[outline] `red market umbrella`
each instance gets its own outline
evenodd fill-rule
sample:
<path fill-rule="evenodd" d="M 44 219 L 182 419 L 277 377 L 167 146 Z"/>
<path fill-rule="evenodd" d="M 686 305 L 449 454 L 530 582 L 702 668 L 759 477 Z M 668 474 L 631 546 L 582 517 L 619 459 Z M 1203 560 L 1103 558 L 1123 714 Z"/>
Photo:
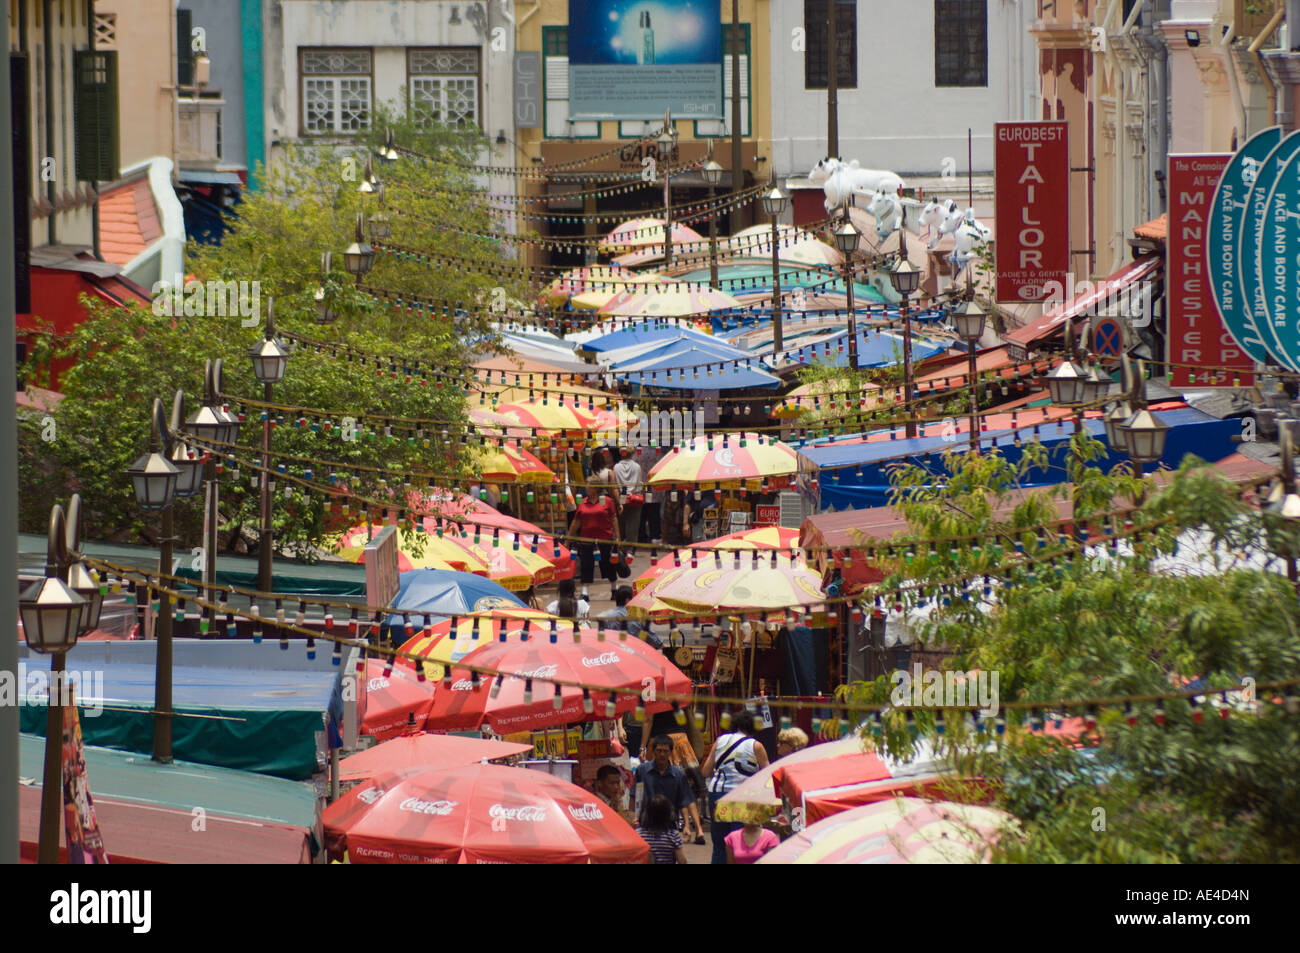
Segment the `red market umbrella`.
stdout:
<path fill-rule="evenodd" d="M 436 507 L 437 515 L 425 515 L 422 526 L 430 533 L 435 534 L 441 525 L 444 535 L 467 532 L 474 545 L 488 543 L 492 546 L 504 546 L 513 551 L 524 550 L 541 556 L 555 567 L 555 580 L 573 577 L 576 567 L 570 550 L 556 541 L 553 535 L 534 523 L 501 513 L 485 502 L 468 495 L 461 495 L 453 499 L 422 501 L 425 507 Z"/>
<path fill-rule="evenodd" d="M 621 817 L 591 793 L 547 773 L 520 768 L 482 764 L 470 766 L 387 773 L 358 786 L 326 808 L 322 817 L 330 858 L 340 860 L 345 850 L 351 863 L 647 863 L 650 848 Z"/>
<path fill-rule="evenodd" d="M 414 671 L 397 666 L 386 674 L 384 661 L 371 659 L 366 662 L 367 689 L 364 695 L 365 703 L 360 729 L 360 734 L 370 734 L 381 740 L 395 737 L 409 731 L 422 729 L 433 703 L 433 685 L 419 682 Z"/>
<path fill-rule="evenodd" d="M 633 587 L 638 592 L 659 576 L 672 569 L 690 565 L 692 557 L 690 550 L 708 549 L 739 550 L 751 549 L 764 550 L 778 549 L 789 556 L 798 547 L 799 529 L 774 526 L 765 526 L 734 532 L 715 539 L 694 543 L 687 547 L 680 547 L 657 560 L 633 582 Z M 696 552 L 694 556 L 697 565 L 706 560 L 712 560 L 712 554 Z"/>
<path fill-rule="evenodd" d="M 477 684 L 469 668 L 455 666 L 436 692 L 427 724 L 431 730 L 472 730 L 486 724 L 499 735 L 584 721 L 610 719 L 631 710 L 644 700 L 647 711 L 665 710 L 670 705 L 661 699 L 665 693 L 690 695 L 691 683 L 683 673 L 635 637 L 605 629 L 605 638 L 594 628 L 574 642 L 570 623 L 566 632 L 557 621 L 556 640 L 550 642 L 550 622 L 529 622 L 529 637 L 507 631 L 505 640 L 490 642 L 464 656 L 461 663 L 508 675 L 480 675 Z M 579 683 L 589 687 L 556 686 L 548 678 Z M 642 694 L 652 688 L 649 698 Z"/>
<path fill-rule="evenodd" d="M 804 823 L 810 824 L 848 808 L 892 798 L 897 794 L 918 794 L 937 786 L 945 778 L 931 756 L 923 756 L 908 764 L 888 761 L 872 752 L 859 749 L 830 757 L 791 762 L 781 761 L 772 775 L 773 786 L 795 810 L 801 810 Z"/>
<path fill-rule="evenodd" d="M 446 735 L 422 734 L 393 738 L 342 760 L 339 767 L 341 781 L 355 781 L 368 779 L 388 772 L 407 771 L 422 768 L 440 768 L 474 764 L 508 757 L 532 751 L 532 746 L 528 744 Z"/>

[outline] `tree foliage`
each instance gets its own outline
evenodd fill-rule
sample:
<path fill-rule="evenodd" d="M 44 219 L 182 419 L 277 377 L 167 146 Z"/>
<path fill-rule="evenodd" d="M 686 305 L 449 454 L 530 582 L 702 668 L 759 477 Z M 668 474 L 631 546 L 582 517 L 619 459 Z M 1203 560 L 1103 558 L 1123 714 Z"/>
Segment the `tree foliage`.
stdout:
<path fill-rule="evenodd" d="M 251 317 L 210 307 L 211 295 L 196 307 L 120 308 L 86 299 L 87 320 L 66 340 L 45 333 L 32 347 L 29 375 L 35 383 L 50 383 L 41 373 L 58 357 L 76 360 L 58 383 L 65 397 L 55 411 L 58 439 L 43 442 L 34 422 L 21 431 L 22 529 L 42 533 L 51 500 L 81 490 L 87 538 L 153 540 L 153 522 L 136 508 L 123 470 L 146 449 L 151 401 L 184 390 L 190 412 L 201 402 L 204 360 L 221 358 L 225 366 L 224 392 L 234 398 L 262 399 L 247 352 L 263 335 L 268 301 L 274 297 L 276 329 L 351 348 L 334 355 L 328 348 L 298 347 L 291 355 L 285 380 L 274 388 L 274 403 L 351 415 L 357 422 L 356 439 L 345 439 L 337 417 L 299 422 L 297 413 L 276 413 L 271 446 L 277 453 L 404 472 L 414 469 L 447 474 L 445 486 L 472 475 L 472 456 L 454 429 L 465 420 L 465 394 L 450 381 L 407 379 L 405 362 L 463 378 L 473 353 L 495 348 L 492 315 L 475 303 L 521 290 L 487 268 L 504 263 L 497 243 L 469 238 L 459 232 L 489 232 L 488 213 L 466 163 L 477 160 L 483 142 L 454 129 L 417 129 L 409 120 L 382 115 L 367 146 L 382 141 L 384 124 L 393 125 L 399 143 L 438 161 L 407 157 L 374 169 L 385 183 L 395 242 L 465 259 L 464 267 L 434 266 L 380 253 L 366 284 L 400 293 L 465 303 L 464 309 L 430 315 L 364 294 L 344 271 L 342 251 L 352 242 L 357 211 L 375 212 L 377 199 L 357 192 L 365 166 L 364 150 L 307 145 L 290 147 L 241 202 L 221 245 L 188 247 L 189 272 L 198 281 L 257 282 L 259 307 Z M 324 493 L 306 493 L 281 478 L 273 498 L 277 547 L 308 558 L 331 532 L 362 519 L 354 502 L 350 514 L 326 512 Z M 237 479 L 222 479 L 222 548 L 255 547 L 258 510 L 256 475 L 246 462 Z M 334 491 L 405 504 L 409 486 L 362 473 L 356 482 L 333 481 Z M 323 251 L 333 251 L 333 269 L 323 282 L 338 320 L 321 325 L 315 302 Z M 176 506 L 179 537 L 197 541 L 202 521 L 200 497 Z M 238 436 L 244 461 L 261 446 L 261 414 L 250 412 Z M 317 464 L 285 462 L 284 473 L 323 482 L 331 477 Z M 385 418 L 420 418 L 445 422 L 416 434 Z"/>
<path fill-rule="evenodd" d="M 1294 862 L 1300 855 L 1300 786 L 1296 785 L 1300 727 L 1294 688 L 1262 691 L 1254 707 L 1231 693 L 1226 709 L 1215 704 L 1248 677 L 1260 685 L 1300 677 L 1300 615 L 1295 594 L 1266 549 L 1259 516 L 1226 481 L 1198 461 L 1189 460 L 1158 493 L 1124 473 L 1080 473 L 1099 514 L 1106 495 L 1126 504 L 1145 490 L 1148 498 L 1128 520 L 1150 530 L 1118 551 L 1052 533 L 1047 541 L 1025 530 L 1055 516 L 1046 493 L 1029 493 L 1015 508 L 1003 505 L 1037 452 L 1028 452 L 1016 466 L 995 455 L 950 454 L 945 484 L 908 467 L 895 474 L 898 502 L 918 539 L 979 536 L 973 545 L 916 546 L 916 556 L 902 561 L 881 587 L 913 586 L 898 604 L 910 609 L 926 605 L 923 641 L 952 650 L 950 669 L 998 673 L 1000 702 L 1032 704 L 1049 719 L 1082 714 L 1058 707 L 1061 699 L 1130 698 L 1204 688 L 1199 704 L 1182 699 L 1096 706 L 1097 725 L 1081 745 L 1026 730 L 1026 709 L 1002 710 L 1006 734 L 982 733 L 950 711 L 939 734 L 934 713 L 889 711 L 871 737 L 881 749 L 908 758 L 922 736 L 950 755 L 962 777 L 982 779 L 995 805 L 1019 817 L 1024 837 L 1003 839 L 996 859 L 1016 862 Z M 887 678 L 845 687 L 845 698 L 887 705 L 893 683 Z M 1203 558 L 1180 563 L 1176 556 L 1195 543 Z M 1086 438 L 1076 438 L 1075 448 L 1087 456 Z M 969 582 L 948 587 L 953 576 Z"/>

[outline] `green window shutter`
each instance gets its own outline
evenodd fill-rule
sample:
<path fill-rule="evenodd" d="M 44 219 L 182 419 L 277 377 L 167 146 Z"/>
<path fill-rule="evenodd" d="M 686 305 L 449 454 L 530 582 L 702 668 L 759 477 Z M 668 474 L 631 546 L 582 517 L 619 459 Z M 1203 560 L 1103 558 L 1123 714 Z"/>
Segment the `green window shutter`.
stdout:
<path fill-rule="evenodd" d="M 76 178 L 80 181 L 115 181 L 120 175 L 120 163 L 118 97 L 118 64 L 116 51 L 74 51 L 75 89 L 74 109 Z"/>
<path fill-rule="evenodd" d="M 177 21 L 177 84 L 182 87 L 193 86 L 192 16 L 191 9 L 177 9 L 176 13 Z"/>

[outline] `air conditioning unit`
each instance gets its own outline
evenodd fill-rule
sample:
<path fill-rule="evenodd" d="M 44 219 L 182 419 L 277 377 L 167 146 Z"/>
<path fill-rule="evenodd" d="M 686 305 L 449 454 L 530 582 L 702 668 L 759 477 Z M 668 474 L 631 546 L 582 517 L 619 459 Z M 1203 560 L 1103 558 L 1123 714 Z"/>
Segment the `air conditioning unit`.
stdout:
<path fill-rule="evenodd" d="M 807 518 L 813 514 L 813 507 L 799 493 L 786 491 L 779 494 L 779 504 L 780 510 L 779 525 L 784 528 L 798 529 Z"/>

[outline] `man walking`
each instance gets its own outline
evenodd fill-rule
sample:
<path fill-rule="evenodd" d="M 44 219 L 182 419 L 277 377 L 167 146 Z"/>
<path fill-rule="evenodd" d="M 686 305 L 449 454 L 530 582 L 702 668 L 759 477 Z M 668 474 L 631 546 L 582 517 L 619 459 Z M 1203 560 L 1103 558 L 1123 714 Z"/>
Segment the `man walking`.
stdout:
<path fill-rule="evenodd" d="M 680 813 L 687 839 L 703 843 L 703 834 L 694 792 L 683 770 L 670 762 L 674 744 L 668 736 L 660 735 L 652 740 L 651 751 L 653 760 L 641 763 L 635 773 L 635 787 L 637 798 L 638 819 L 644 821 L 645 808 L 651 797 L 657 794 L 663 794 Z M 692 820 L 694 829 L 692 838 Z"/>

